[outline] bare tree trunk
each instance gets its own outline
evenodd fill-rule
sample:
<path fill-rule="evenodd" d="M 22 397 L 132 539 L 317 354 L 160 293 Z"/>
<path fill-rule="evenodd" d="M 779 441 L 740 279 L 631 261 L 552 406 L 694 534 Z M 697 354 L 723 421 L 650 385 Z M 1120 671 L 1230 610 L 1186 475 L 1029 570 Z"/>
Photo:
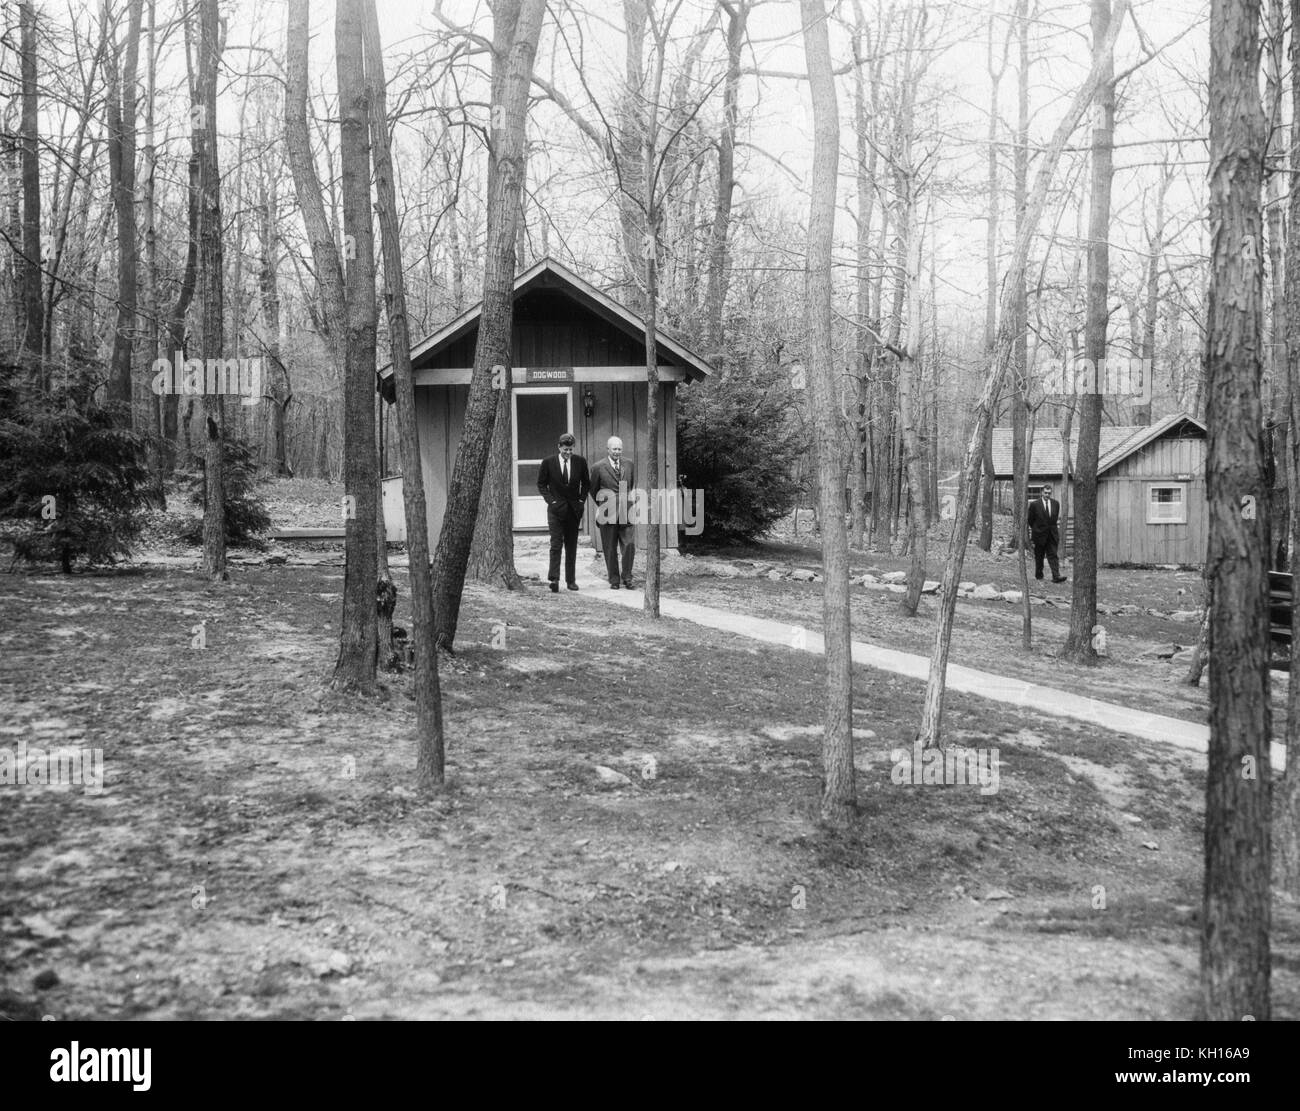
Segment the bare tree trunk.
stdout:
<path fill-rule="evenodd" d="M 832 252 L 839 137 L 839 120 L 823 0 L 801 0 L 801 17 L 814 116 L 814 149 L 805 280 L 810 398 L 813 409 L 820 492 L 823 576 L 823 622 L 827 675 L 822 756 L 824 780 L 820 811 L 822 822 L 833 828 L 847 828 L 856 810 L 852 734 L 852 683 L 847 534 L 843 509 L 844 469 L 835 413 L 837 404 L 831 345 L 832 315 Z"/>
<path fill-rule="evenodd" d="M 202 348 L 204 360 L 221 360 L 224 344 L 223 252 L 220 177 L 216 139 L 216 86 L 223 36 L 219 25 L 218 0 L 201 0 L 198 13 L 199 22 L 196 103 L 193 134 L 199 172 L 199 272 L 202 318 Z M 217 392 L 205 395 L 202 406 L 205 435 L 205 489 L 203 534 L 204 574 L 222 582 L 228 577 L 226 569 L 224 450 L 226 414 L 223 396 Z"/>
<path fill-rule="evenodd" d="M 1206 787 L 1205 849 L 1206 857 L 1201 960 L 1202 1018 L 1213 1021 L 1269 1020 L 1269 985 L 1270 861 L 1270 685 L 1268 667 L 1268 513 L 1243 511 L 1243 504 L 1266 506 L 1260 400 L 1262 275 L 1261 252 L 1243 245 L 1260 245 L 1262 234 L 1260 196 L 1265 134 L 1258 92 L 1260 0 L 1211 0 L 1209 96 L 1211 272 L 1206 315 L 1210 336 L 1206 351 L 1208 451 L 1206 470 L 1209 520 L 1207 571 L 1212 582 L 1210 629 L 1210 738 Z"/>
<path fill-rule="evenodd" d="M 437 651 L 435 645 L 433 586 L 430 567 L 427 516 L 415 413 L 414 377 L 410 359 L 410 340 L 392 168 L 387 127 L 383 57 L 374 0 L 368 0 L 365 25 L 367 67 L 378 94 L 370 106 L 378 217 L 383 246 L 387 310 L 395 390 L 395 405 L 403 470 L 403 496 L 407 528 L 412 614 L 412 637 L 415 648 L 415 690 L 418 747 L 416 777 L 418 789 L 429 791 L 444 783 L 445 748 Z"/>
<path fill-rule="evenodd" d="M 307 125 L 309 0 L 290 0 L 286 49 L 285 144 L 295 188 L 295 193 L 307 233 L 322 305 L 326 336 L 337 374 L 343 363 L 342 349 L 347 326 L 343 271 L 333 233 L 326 212 Z"/>
<path fill-rule="evenodd" d="M 1000 203 L 999 167 L 997 145 L 999 114 L 999 86 L 1006 67 L 1006 41 L 1004 41 L 1002 59 L 998 61 L 995 49 L 994 31 L 997 0 L 991 0 L 986 52 L 986 62 L 991 84 L 989 115 L 987 129 L 987 161 L 986 286 L 984 344 L 987 358 L 994 358 L 997 335 L 998 239 Z M 980 511 L 980 527 L 977 545 L 983 551 L 992 551 L 995 474 L 992 447 L 992 430 L 995 422 L 991 421 L 982 446 L 982 477 Z"/>
<path fill-rule="evenodd" d="M 1087 78 L 1077 92 L 1041 158 L 1007 271 L 999 308 L 999 330 L 991 367 L 973 414 L 975 418 L 961 471 L 956 518 L 941 588 L 939 608 L 921 725 L 916 736 L 926 748 L 940 744 L 946 669 L 958 585 L 973 517 L 976 492 L 975 479 L 992 415 L 993 399 L 997 396 L 1014 341 L 1015 327 L 1012 299 L 1017 284 L 1023 284 L 1030 243 L 1040 221 L 1051 181 L 1067 140 L 1076 127 L 1105 72 L 1099 58 L 1095 58 Z M 1101 54 L 1110 52 L 1127 12 L 1128 0 L 1119 0 Z"/>
<path fill-rule="evenodd" d="M 735 182 L 734 157 L 738 117 L 738 94 L 741 72 L 741 54 L 744 43 L 751 0 L 720 0 L 720 5 L 727 15 L 726 43 L 728 64 L 723 91 L 723 122 L 718 147 L 718 179 L 714 214 L 710 231 L 705 350 L 711 353 L 718 350 L 723 338 L 723 316 L 728 284 L 728 234 Z"/>
<path fill-rule="evenodd" d="M 1025 434 L 1029 386 L 1028 336 L 1028 289 L 1023 279 L 1013 292 L 1016 318 L 1016 335 L 1013 353 L 1016 383 L 1013 396 L 1015 418 L 1013 436 L 1019 454 L 1013 459 L 1014 483 L 1013 530 L 1020 582 L 1022 613 L 1022 645 L 1025 650 L 1032 649 L 1032 610 L 1029 591 L 1027 564 L 1027 483 L 1032 460 L 1033 432 L 1031 427 L 1026 441 Z M 1018 0 L 1016 11 L 1016 32 L 1018 51 L 1017 97 L 1018 103 L 1017 140 L 1014 159 L 1015 225 L 1018 237 L 1024 220 L 1028 189 L 1029 92 L 1028 0 Z"/>
<path fill-rule="evenodd" d="M 136 244 L 135 183 L 137 67 L 143 0 L 131 0 L 127 38 L 122 52 L 123 66 L 119 75 L 116 45 L 107 54 L 109 87 L 106 105 L 110 183 L 117 224 L 117 317 L 107 390 L 108 400 L 124 404 L 127 423 L 135 423 L 132 408 L 132 366 L 136 330 L 138 255 Z"/>
<path fill-rule="evenodd" d="M 1101 51 L 1111 18 L 1110 0 L 1092 0 L 1092 28 L 1094 45 L 1106 69 L 1094 99 L 1094 114 L 1088 255 L 1088 295 L 1083 356 L 1100 372 L 1106 358 L 1108 326 L 1110 200 L 1113 171 L 1113 134 L 1115 105 L 1113 49 Z M 1093 645 L 1096 622 L 1097 548 L 1097 473 L 1102 412 L 1102 381 L 1096 381 L 1080 400 L 1080 428 L 1075 460 L 1074 538 L 1071 563 L 1073 574 L 1070 630 L 1062 654 L 1077 663 L 1093 663 L 1098 657 Z"/>
<path fill-rule="evenodd" d="M 378 483 L 373 401 L 376 366 L 377 317 L 374 292 L 374 249 L 370 186 L 369 109 L 363 52 L 364 0 L 337 0 L 335 24 L 336 66 L 339 98 L 343 228 L 345 246 L 344 301 L 347 318 L 344 366 L 344 484 L 347 503 L 343 610 L 338 657 L 330 684 L 337 690 L 370 693 L 375 685 L 377 632 L 376 589 L 378 578 L 375 530 Z"/>
<path fill-rule="evenodd" d="M 926 16 L 923 8 L 918 16 L 908 16 L 905 60 L 901 83 L 895 139 L 891 152 L 899 211 L 900 278 L 905 288 L 906 330 L 898 370 L 898 404 L 902 459 L 908 495 L 908 522 L 907 545 L 911 557 L 905 592 L 900 602 L 903 614 L 915 617 L 926 572 L 927 545 L 925 484 L 923 479 L 921 438 L 918 429 L 924 410 L 915 400 L 921 363 L 923 337 L 920 300 L 921 230 L 918 226 L 918 174 L 912 162 L 913 134 L 913 102 L 925 63 L 915 60 L 924 41 Z M 901 320 L 895 322 L 895 333 L 902 335 Z"/>
<path fill-rule="evenodd" d="M 21 288 L 25 313 L 23 345 L 38 370 L 38 381 L 43 389 L 46 381 L 42 358 L 44 350 L 41 259 L 41 204 L 39 150 L 39 92 L 36 61 L 37 49 L 36 36 L 37 24 L 34 0 L 21 0 L 19 14 L 20 23 L 21 117 L 21 161 L 23 196 Z"/>
<path fill-rule="evenodd" d="M 465 578 L 497 413 L 498 395 L 512 368 L 511 342 L 515 264 L 515 225 L 518 218 L 527 98 L 546 0 L 503 0 L 494 8 L 493 61 L 494 122 L 489 158 L 487 232 L 484 266 L 484 295 L 468 401 L 438 545 L 434 556 L 435 610 L 439 645 L 450 649 L 454 642 Z"/>
<path fill-rule="evenodd" d="M 200 232 L 200 173 L 198 153 L 194 150 L 188 162 L 187 208 L 187 251 L 176 300 L 167 314 L 167 335 L 165 357 L 174 367 L 177 356 L 185 350 L 185 323 L 197 286 Z M 179 396 L 170 392 L 164 396 L 162 405 L 164 470 L 169 474 L 175 468 L 179 431 Z M 192 397 L 187 405 L 184 426 L 185 466 L 189 467 L 192 451 L 190 431 Z"/>
<path fill-rule="evenodd" d="M 280 300 L 278 288 L 278 219 L 275 182 L 270 179 L 269 168 L 263 165 L 259 178 L 259 205 L 261 220 L 262 263 L 260 277 L 261 304 L 266 338 L 263 344 L 263 358 L 267 366 L 266 399 L 269 403 L 272 439 L 272 455 L 271 472 L 278 477 L 292 477 L 286 456 L 285 421 L 287 410 L 293 395 L 288 371 L 282 360 L 280 337 L 281 325 Z"/>
<path fill-rule="evenodd" d="M 869 444 L 871 389 L 869 375 L 873 342 L 871 331 L 870 231 L 876 196 L 875 183 L 876 147 L 868 142 L 870 125 L 865 92 L 864 53 L 867 30 L 860 0 L 854 0 L 854 127 L 856 146 L 855 171 L 857 202 L 855 295 L 859 326 L 855 335 L 854 400 L 850 423 L 853 450 L 849 466 L 849 481 L 852 499 L 850 545 L 857 549 L 863 548 L 866 528 L 865 501 Z"/>
<path fill-rule="evenodd" d="M 1285 133 L 1282 124 L 1285 0 L 1268 0 L 1267 38 L 1268 48 L 1265 58 L 1266 106 L 1270 128 L 1268 135 L 1266 158 L 1267 222 L 1267 238 L 1270 276 L 1268 324 L 1268 343 L 1265 365 L 1266 400 L 1265 427 L 1269 432 L 1266 457 L 1268 466 L 1270 531 L 1275 545 L 1269 554 L 1269 566 L 1279 571 L 1285 568 L 1289 528 L 1288 495 L 1282 487 L 1285 482 L 1289 412 L 1286 400 L 1284 243 L 1283 172 L 1281 167 L 1286 157 Z"/>
<path fill-rule="evenodd" d="M 1290 682 L 1288 686 L 1285 736 L 1287 755 L 1285 771 L 1276 785 L 1278 793 L 1273 828 L 1277 859 L 1277 884 L 1292 896 L 1300 896 L 1300 606 L 1293 606 L 1290 651 Z M 1289 567 L 1293 576 L 1300 572 L 1300 243 L 1293 249 L 1289 244 L 1285 256 L 1284 348 L 1290 425 L 1287 446 L 1291 559 Z M 1291 21 L 1290 60 L 1292 79 L 1291 169 L 1293 182 L 1298 165 L 1296 152 L 1300 143 L 1300 36 L 1293 30 L 1300 26 L 1300 0 L 1289 0 Z M 1287 196 L 1288 223 L 1291 230 L 1300 230 L 1300 189 L 1292 188 Z"/>
<path fill-rule="evenodd" d="M 143 295 L 146 365 L 151 364 L 159 357 L 161 332 L 158 280 L 156 212 L 156 185 L 157 155 L 155 122 L 157 62 L 156 0 L 149 0 L 146 47 L 145 131 L 143 209 L 145 241 Z M 163 441 L 162 396 L 152 393 L 147 399 L 150 433 L 150 448 L 157 504 L 165 509 L 166 450 Z"/>
<path fill-rule="evenodd" d="M 617 131 L 618 161 L 621 179 L 618 199 L 625 270 L 626 302 L 632 310 L 644 316 L 645 300 L 640 288 L 643 244 L 648 231 L 646 224 L 647 214 L 641 207 L 640 199 L 645 193 L 644 130 L 646 126 L 644 47 L 648 19 L 647 0 L 622 0 L 625 25 L 625 83 L 620 103 Z M 657 103 L 651 109 L 657 111 Z"/>

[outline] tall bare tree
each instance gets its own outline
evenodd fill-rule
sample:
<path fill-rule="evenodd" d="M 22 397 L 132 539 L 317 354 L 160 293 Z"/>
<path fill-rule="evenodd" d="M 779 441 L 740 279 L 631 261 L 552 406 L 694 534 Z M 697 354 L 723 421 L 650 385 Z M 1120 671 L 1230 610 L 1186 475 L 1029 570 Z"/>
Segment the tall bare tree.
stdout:
<path fill-rule="evenodd" d="M 715 205 L 709 238 L 708 284 L 706 299 L 706 350 L 712 354 L 722 342 L 724 310 L 728 287 L 728 235 L 735 187 L 735 151 L 738 121 L 738 99 L 741 71 L 741 58 L 752 0 L 719 0 L 719 5 L 726 14 L 727 71 L 724 85 L 722 125 L 718 143 L 718 172 Z"/>
<path fill-rule="evenodd" d="M 135 191 L 137 69 L 144 0 L 131 0 L 126 40 L 121 52 L 122 63 L 119 71 L 117 44 L 106 53 L 109 88 L 106 103 L 110 181 L 117 226 L 117 316 L 107 392 L 109 399 L 126 405 L 127 420 L 131 419 L 133 353 L 135 345 L 138 291 L 138 254 L 136 236 Z"/>
<path fill-rule="evenodd" d="M 201 0 L 198 9 L 198 40 L 195 93 L 191 120 L 194 150 L 198 171 L 198 270 L 202 324 L 202 352 L 205 360 L 222 360 L 224 348 L 224 263 L 221 189 L 216 126 L 217 82 L 225 30 L 219 18 L 218 0 Z M 203 542 L 203 572 L 213 579 L 226 580 L 224 460 L 226 414 L 223 395 L 211 393 L 204 397 L 205 463 Z"/>
<path fill-rule="evenodd" d="M 984 440 L 1016 336 L 1014 290 L 1024 282 L 1029 249 L 1045 208 L 1049 188 L 1069 136 L 1074 132 L 1106 71 L 1104 61 L 1113 47 L 1128 9 L 1128 0 L 1119 0 L 1100 51 L 1095 54 L 1089 73 L 1065 112 L 1042 156 L 1006 272 L 998 312 L 998 337 L 988 374 L 974 411 L 974 419 L 960 474 L 955 520 L 942 582 L 922 718 L 917 737 L 926 748 L 940 744 L 946 670 L 958 585 L 975 508 L 977 472 L 980 466 Z"/>
<path fill-rule="evenodd" d="M 1079 402 L 1079 432 L 1075 460 L 1071 622 L 1063 654 L 1079 663 L 1096 661 L 1093 632 L 1096 625 L 1097 554 L 1097 479 L 1102 411 L 1102 370 L 1106 359 L 1109 322 L 1111 188 L 1113 172 L 1115 96 L 1113 47 L 1103 49 L 1111 19 L 1110 0 L 1091 0 L 1091 19 L 1095 62 L 1103 66 L 1102 79 L 1094 96 L 1087 264 L 1088 286 L 1083 358 L 1098 370 L 1093 389 L 1084 393 Z"/>
<path fill-rule="evenodd" d="M 407 527 L 413 639 L 416 647 L 415 682 L 417 725 L 417 787 L 428 791 L 444 783 L 444 743 L 442 707 L 435 636 L 432 577 L 430 569 L 427 515 L 415 414 L 414 378 L 410 356 L 410 337 L 387 118 L 383 56 L 374 0 L 367 0 L 365 29 L 367 70 L 376 94 L 371 103 L 371 126 L 378 216 L 382 242 L 387 311 L 396 397 L 396 412 L 403 469 L 403 496 Z"/>
<path fill-rule="evenodd" d="M 339 653 L 331 683 L 336 689 L 368 692 L 374 688 L 377 650 L 376 609 L 377 558 L 375 538 L 378 485 L 374 425 L 377 321 L 370 180 L 369 107 L 365 77 L 363 39 L 365 0 L 337 0 L 335 23 L 336 65 L 339 98 L 341 189 L 345 251 L 344 290 L 346 325 L 344 352 L 344 480 L 346 505 L 345 574 Z"/>
<path fill-rule="evenodd" d="M 1260 0 L 1211 0 L 1209 114 L 1211 270 L 1207 302 L 1208 340 L 1206 351 L 1208 451 L 1206 468 L 1209 527 L 1207 574 L 1210 590 L 1210 738 L 1206 784 L 1205 873 L 1201 959 L 1202 1014 L 1205 1019 L 1223 1021 L 1270 1018 L 1270 683 L 1268 667 L 1268 524 L 1261 400 L 1262 356 L 1262 170 L 1266 143 L 1265 122 L 1259 96 L 1260 52 Z"/>
<path fill-rule="evenodd" d="M 546 0 L 499 0 L 493 6 L 493 99 L 490 127 L 486 245 L 484 252 L 484 292 L 468 401 L 434 562 L 435 611 L 439 645 L 450 649 L 454 643 L 467 568 L 499 405 L 499 394 L 512 372 L 513 285 L 515 274 L 516 225 L 519 218 L 528 94 Z"/>
<path fill-rule="evenodd" d="M 843 503 L 845 469 L 837 417 L 837 392 L 831 346 L 833 237 L 839 141 L 839 113 L 832 68 L 824 0 L 801 0 L 801 20 L 814 117 L 814 147 L 805 277 L 806 319 L 808 342 L 808 379 L 813 410 L 819 485 L 823 573 L 823 619 L 826 665 L 826 690 L 824 707 L 822 821 L 832 827 L 847 827 L 856 807 L 852 739 L 852 671 L 848 571 L 848 542 Z"/>
<path fill-rule="evenodd" d="M 1300 571 L 1300 243 L 1288 245 L 1285 255 L 1285 356 L 1289 429 L 1287 444 L 1291 569 L 1293 575 Z M 1288 684 L 1285 736 L 1288 758 L 1280 783 L 1273 827 L 1278 859 L 1278 884 L 1291 895 L 1300 895 L 1300 682 Z M 1292 168 L 1298 168 L 1296 160 L 1300 145 L 1300 36 L 1293 30 L 1300 26 L 1300 0 L 1288 0 L 1292 31 L 1290 42 L 1292 117 L 1291 128 Z M 1293 606 L 1290 652 L 1290 675 L 1300 677 L 1300 606 Z M 1300 189 L 1291 188 L 1287 200 L 1287 222 L 1293 234 L 1300 235 Z"/>
<path fill-rule="evenodd" d="M 39 89 L 37 77 L 37 18 L 33 0 L 23 0 L 20 4 L 21 136 L 20 142 L 23 204 L 22 225 L 23 257 L 21 267 L 21 283 L 25 320 L 23 347 L 39 365 L 44 350 L 41 257 L 41 195 L 39 149 Z M 38 379 L 44 384 L 44 370 Z"/>

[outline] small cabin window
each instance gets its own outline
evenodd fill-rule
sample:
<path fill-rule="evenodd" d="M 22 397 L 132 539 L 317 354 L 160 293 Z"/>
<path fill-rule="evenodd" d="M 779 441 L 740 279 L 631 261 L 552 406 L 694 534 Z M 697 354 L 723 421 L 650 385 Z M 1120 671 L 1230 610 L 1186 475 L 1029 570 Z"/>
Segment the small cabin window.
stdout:
<path fill-rule="evenodd" d="M 1147 510 L 1147 524 L 1187 524 L 1187 500 L 1185 483 L 1166 483 L 1148 485 Z"/>

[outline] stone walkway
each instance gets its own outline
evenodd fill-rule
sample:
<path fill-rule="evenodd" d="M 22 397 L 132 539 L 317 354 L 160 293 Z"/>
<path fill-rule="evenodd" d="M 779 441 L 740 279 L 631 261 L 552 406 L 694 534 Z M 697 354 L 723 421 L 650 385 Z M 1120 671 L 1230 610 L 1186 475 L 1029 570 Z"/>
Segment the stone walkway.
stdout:
<path fill-rule="evenodd" d="M 1209 728 L 1207 724 L 1168 717 L 950 663 L 947 672 L 947 689 L 1102 727 L 1121 734 L 1172 745 L 1203 757 L 1208 750 Z M 824 652 L 823 636 L 818 632 L 737 612 L 724 611 L 661 595 L 660 615 L 691 622 L 755 640 L 819 654 Z M 610 590 L 606 582 L 603 566 L 585 546 L 578 552 L 578 597 L 641 611 L 644 603 L 643 590 Z M 853 662 L 925 682 L 929 668 L 928 657 L 853 641 Z M 536 575 L 545 581 L 547 569 L 545 548 L 516 545 L 516 565 L 521 575 Z M 1280 770 L 1285 765 L 1285 746 L 1275 742 L 1271 746 L 1271 766 Z M 643 581 L 642 567 L 635 574 L 639 586 Z M 562 586 L 561 594 L 573 598 Z"/>

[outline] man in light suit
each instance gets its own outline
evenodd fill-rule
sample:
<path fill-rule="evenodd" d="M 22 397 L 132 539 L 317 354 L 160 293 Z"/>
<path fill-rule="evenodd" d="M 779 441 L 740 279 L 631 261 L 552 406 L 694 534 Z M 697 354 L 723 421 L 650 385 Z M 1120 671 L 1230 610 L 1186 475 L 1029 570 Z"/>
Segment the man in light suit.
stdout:
<path fill-rule="evenodd" d="M 547 516 L 550 539 L 550 555 L 548 577 L 551 592 L 558 592 L 560 553 L 564 551 L 567 589 L 574 591 L 579 589 L 576 579 L 576 551 L 578 534 L 590 482 L 589 472 L 585 458 L 574 454 L 575 436 L 566 432 L 558 440 L 558 454 L 544 459 L 539 467 L 537 489 L 548 505 Z"/>
<path fill-rule="evenodd" d="M 1052 497 L 1052 488 L 1049 483 L 1042 486 L 1040 497 L 1029 504 L 1028 523 L 1034 547 L 1036 579 L 1043 579 L 1044 556 L 1052 571 L 1054 584 L 1068 581 L 1060 574 L 1057 551 L 1059 542 L 1060 503 Z"/>
<path fill-rule="evenodd" d="M 607 458 L 598 462 L 592 470 L 590 493 L 597 506 L 596 518 L 599 528 L 610 588 L 633 588 L 632 574 L 635 552 L 635 527 L 627 521 L 627 500 L 629 492 L 635 488 L 634 463 L 622 460 L 623 444 L 619 437 L 610 437 L 607 443 Z M 620 551 L 622 558 L 622 567 L 620 575 Z"/>

